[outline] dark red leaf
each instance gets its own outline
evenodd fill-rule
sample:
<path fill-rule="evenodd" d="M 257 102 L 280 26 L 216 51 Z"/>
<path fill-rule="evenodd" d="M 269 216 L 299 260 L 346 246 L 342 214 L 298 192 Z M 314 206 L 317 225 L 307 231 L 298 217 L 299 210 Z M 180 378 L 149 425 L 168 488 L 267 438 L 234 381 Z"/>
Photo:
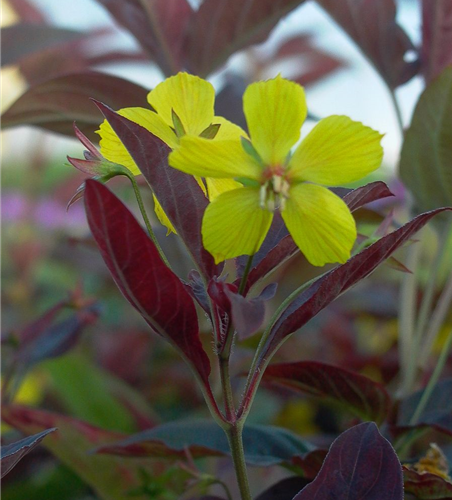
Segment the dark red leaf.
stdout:
<path fill-rule="evenodd" d="M 147 0 L 142 1 L 136 0 L 96 0 L 107 9 L 117 22 L 129 31 L 137 39 L 140 44 L 157 63 L 166 75 L 176 74 L 183 66 L 182 59 L 187 26 L 193 12 L 188 0 L 167 0 L 163 1 Z"/>
<path fill-rule="evenodd" d="M 2 478 L 15 467 L 18 462 L 38 445 L 48 434 L 58 429 L 55 428 L 50 428 L 32 436 L 27 437 L 19 441 L 1 447 L 1 476 Z"/>
<path fill-rule="evenodd" d="M 249 274 L 247 284 L 247 290 L 292 256 L 299 251 L 292 238 L 285 227 L 281 217 L 275 217 L 269 232 L 263 244 L 253 260 L 253 268 Z M 378 181 L 366 185 L 345 193 L 341 192 L 336 194 L 342 197 L 352 212 L 371 202 L 388 197 L 393 195 L 385 183 Z"/>
<path fill-rule="evenodd" d="M 409 61 L 406 57 L 409 52 L 415 53 L 415 47 L 405 32 L 396 21 L 396 5 L 394 0 L 316 0 L 348 34 L 356 43 L 373 64 L 391 88 L 395 88 L 411 79 L 419 71 L 419 60 Z"/>
<path fill-rule="evenodd" d="M 57 46 L 60 44 L 82 38 L 84 35 L 82 32 L 48 25 L 41 25 L 29 23 L 20 23 L 2 28 L 2 56 L 1 65 L 4 66 L 18 63 L 24 57 L 49 48 Z"/>
<path fill-rule="evenodd" d="M 387 418 L 390 407 L 390 398 L 383 386 L 364 376 L 345 369 L 319 362 L 306 361 L 300 362 L 270 365 L 265 371 L 264 379 L 281 386 L 320 398 L 324 401 L 338 405 L 354 413 L 364 420 L 373 420 L 380 424 Z"/>
<path fill-rule="evenodd" d="M 46 19 L 43 13 L 31 2 L 27 0 L 10 0 L 8 2 L 19 17 L 23 22 L 32 23 L 45 23 Z"/>
<path fill-rule="evenodd" d="M 188 57 L 187 65 L 193 73 L 205 76 L 220 68 L 232 54 L 250 45 L 263 42 L 280 19 L 305 1 L 303 0 L 253 0 L 246 2 L 242 0 L 204 0 L 199 9 L 195 14 L 190 24 L 187 53 Z"/>
<path fill-rule="evenodd" d="M 422 7 L 422 71 L 427 82 L 429 82 L 441 73 L 446 66 L 452 64 L 452 3 L 447 0 L 422 0 Z"/>
<path fill-rule="evenodd" d="M 104 260 L 118 287 L 129 302 L 133 305 L 155 332 L 162 336 L 172 343 L 199 375 L 205 386 L 209 387 L 208 377 L 210 372 L 210 362 L 200 342 L 197 315 L 193 301 L 178 277 L 165 265 L 153 243 L 131 213 L 118 198 L 103 185 L 93 180 L 86 180 L 85 204 L 89 226 Z"/>
<path fill-rule="evenodd" d="M 450 500 L 452 497 L 452 483 L 446 480 L 440 476 L 429 472 L 422 472 L 422 473 L 404 466 L 403 469 L 404 484 L 405 492 L 413 494 L 417 499 L 424 500 Z"/>
<path fill-rule="evenodd" d="M 21 344 L 15 355 L 14 361 L 16 368 L 22 373 L 38 363 L 44 360 L 60 356 L 72 348 L 78 340 L 83 329 L 97 320 L 100 313 L 99 304 L 92 304 L 82 308 L 67 318 L 57 323 L 50 324 L 36 335 Z"/>
<path fill-rule="evenodd" d="M 150 473 L 162 474 L 162 463 L 154 467 L 149 461 L 145 463 L 137 459 L 125 461 L 119 457 L 92 455 L 88 452 L 94 447 L 104 445 L 109 442 L 116 441 L 125 437 L 122 433 L 105 430 L 78 419 L 41 410 L 17 405 L 3 405 L 2 410 L 2 419 L 11 426 L 27 434 L 34 434 L 55 426 L 59 431 L 49 435 L 41 444 L 49 450 L 64 464 L 71 469 L 84 481 L 93 488 L 96 498 L 107 498 L 113 500 L 124 500 L 132 488 L 138 488 L 142 483 L 142 471 L 145 467 Z"/>
<path fill-rule="evenodd" d="M 290 464 L 291 468 L 295 467 L 304 478 L 311 480 L 315 478 L 319 472 L 327 454 L 329 450 L 323 449 L 316 449 L 302 455 L 292 457 Z"/>
<path fill-rule="evenodd" d="M 147 107 L 147 90 L 129 81 L 110 75 L 94 72 L 84 72 L 62 76 L 42 83 L 28 89 L 2 116 L 2 127 L 6 128 L 23 125 L 32 125 L 42 127 L 48 130 L 73 137 L 73 124 L 75 120 L 82 131 L 91 139 L 97 141 L 99 137 L 93 132 L 99 128 L 102 118 L 93 105 L 89 98 L 100 99 L 117 109 L 125 107 L 138 106 Z"/>
<path fill-rule="evenodd" d="M 379 432 L 377 426 L 373 423 L 363 423 L 348 430 L 340 435 L 333 443 L 318 476 L 297 495 L 292 500 L 348 500 L 352 499 L 379 500 L 403 500 L 402 468 L 397 456 L 391 445 Z"/>
<path fill-rule="evenodd" d="M 221 275 L 222 265 L 215 265 L 212 255 L 205 250 L 202 244 L 201 225 L 204 211 L 208 205 L 208 201 L 194 177 L 176 170 L 168 165 L 168 156 L 170 149 L 159 139 L 139 125 L 119 115 L 102 103 L 96 103 L 133 158 L 152 189 L 178 234 L 185 244 L 204 278 L 209 278 Z"/>
<path fill-rule="evenodd" d="M 379 240 L 351 258 L 344 264 L 336 267 L 320 278 L 298 296 L 281 314 L 273 326 L 260 355 L 258 366 L 261 369 L 270 358 L 281 343 L 286 337 L 300 328 L 338 297 L 354 285 L 368 276 L 396 250 L 406 242 L 414 234 L 436 215 L 448 211 L 452 211 L 452 208 L 441 208 L 420 215 L 393 232 Z M 251 388 L 260 377 L 259 369 L 252 375 Z M 245 398 L 245 406 L 250 402 Z"/>
<path fill-rule="evenodd" d="M 292 477 L 286 478 L 273 485 L 257 497 L 256 496 L 256 500 L 292 500 L 294 496 L 300 491 L 300 489 L 307 485 L 310 481 L 305 478 L 298 476 L 294 476 Z"/>
<path fill-rule="evenodd" d="M 419 417 L 414 425 L 416 427 L 432 427 L 439 431 L 452 436 L 452 377 L 439 382 L 435 387 L 432 392 L 426 407 Z M 423 394 L 424 389 L 416 392 L 401 402 L 397 422 L 397 427 L 405 429 L 412 426 L 410 422 Z"/>

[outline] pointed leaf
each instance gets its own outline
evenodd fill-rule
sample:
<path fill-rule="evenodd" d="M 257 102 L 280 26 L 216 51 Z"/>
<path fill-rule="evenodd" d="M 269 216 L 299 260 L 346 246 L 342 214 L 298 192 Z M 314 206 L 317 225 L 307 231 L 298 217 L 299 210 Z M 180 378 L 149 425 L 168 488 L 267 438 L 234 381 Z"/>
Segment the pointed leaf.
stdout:
<path fill-rule="evenodd" d="M 422 211 L 452 205 L 452 170 L 451 166 L 452 150 L 452 67 L 447 67 L 439 77 L 429 84 L 422 94 L 415 109 L 410 127 L 406 132 L 401 154 L 400 167 L 400 175 L 406 186 L 410 189 L 415 201 L 415 210 Z"/>
<path fill-rule="evenodd" d="M 47 359 L 57 357 L 65 353 L 75 345 L 81 333 L 85 327 L 96 321 L 100 313 L 100 309 L 98 304 L 91 304 L 73 314 L 66 319 L 48 326 L 40 335 L 21 345 L 16 353 L 14 362 L 18 370 L 23 373 L 35 365 Z"/>
<path fill-rule="evenodd" d="M 426 407 L 419 417 L 415 425 L 417 427 L 432 427 L 439 431 L 452 436 L 452 377 L 439 382 L 435 387 L 432 392 Z M 424 392 L 424 389 L 416 392 L 401 402 L 397 421 L 397 425 L 402 428 L 411 427 L 410 421 L 417 407 Z"/>
<path fill-rule="evenodd" d="M 43 25 L 32 23 L 20 23 L 2 28 L 2 55 L 1 66 L 16 64 L 20 59 L 33 53 L 53 47 L 66 42 L 75 40 L 84 37 L 83 33 L 78 31 L 47 25 Z"/>
<path fill-rule="evenodd" d="M 422 71 L 427 82 L 429 82 L 440 74 L 448 65 L 452 64 L 452 3 L 447 0 L 422 0 Z"/>
<path fill-rule="evenodd" d="M 419 67 L 418 59 L 410 62 L 405 58 L 408 52 L 415 52 L 415 47 L 403 29 L 396 21 L 396 5 L 394 0 L 316 0 L 358 45 L 363 52 L 373 64 L 390 87 L 394 88 L 406 82 L 416 75 Z"/>
<path fill-rule="evenodd" d="M 193 301 L 177 276 L 165 265 L 153 243 L 131 213 L 118 198 L 103 185 L 93 180 L 87 180 L 85 192 L 85 205 L 89 225 L 104 260 L 117 285 L 125 297 L 142 316 L 155 332 L 167 339 L 183 356 L 199 375 L 203 383 L 208 387 L 208 378 L 210 371 L 210 362 L 200 342 L 197 315 Z"/>
<path fill-rule="evenodd" d="M 382 437 L 374 423 L 363 423 L 348 430 L 339 436 L 333 443 L 318 476 L 297 495 L 292 500 L 347 500 L 354 499 L 377 500 L 403 500 L 402 468 L 397 456 L 390 443 Z"/>
<path fill-rule="evenodd" d="M 448 211 L 452 211 L 452 208 L 441 208 L 418 216 L 397 230 L 382 238 L 353 257 L 344 264 L 336 267 L 320 278 L 298 296 L 281 314 L 273 326 L 262 350 L 259 358 L 258 369 L 254 375 L 250 387 L 254 387 L 255 382 L 260 378 L 259 370 L 263 369 L 283 340 L 305 324 L 344 292 L 369 275 L 395 251 L 437 214 Z M 244 404 L 248 404 L 247 397 Z"/>
<path fill-rule="evenodd" d="M 195 14 L 189 27 L 188 50 L 187 48 L 188 61 L 187 66 L 194 73 L 205 77 L 226 63 L 227 59 L 236 52 L 250 45 L 263 42 L 280 19 L 304 2 L 304 0 L 263 0 L 247 2 L 240 0 L 204 0 L 199 9 Z"/>
<path fill-rule="evenodd" d="M 281 218 L 275 217 L 269 232 L 260 250 L 255 256 L 253 260 L 253 267 L 248 276 L 247 290 L 300 250 L 289 235 Z M 344 194 L 338 193 L 343 199 L 352 212 L 371 202 L 388 197 L 393 195 L 385 183 L 377 181 L 355 189 Z"/>
<path fill-rule="evenodd" d="M 134 435 L 121 441 L 97 448 L 96 453 L 109 453 L 127 456 L 144 457 L 157 457 L 176 458 L 185 456 L 187 449 L 194 458 L 210 456 L 223 456 L 231 454 L 225 432 L 214 422 L 210 420 L 201 420 L 193 421 L 185 420 L 164 424 Z M 304 454 L 314 448 L 293 433 L 279 427 L 258 425 L 245 425 L 243 436 L 246 462 L 251 465 L 266 466 L 286 463 L 290 461 L 293 456 Z"/>
<path fill-rule="evenodd" d="M 147 90 L 133 83 L 118 77 L 95 72 L 88 71 L 58 77 L 38 84 L 28 89 L 2 116 L 2 128 L 8 128 L 23 125 L 29 125 L 38 126 L 48 130 L 73 137 L 73 122 L 76 121 L 81 130 L 92 140 L 98 141 L 98 136 L 93 132 L 98 128 L 101 121 L 101 116 L 92 104 L 90 98 L 100 99 L 117 109 L 125 107 L 138 106 L 147 107 Z"/>
<path fill-rule="evenodd" d="M 207 206 L 208 201 L 194 177 L 168 166 L 168 160 L 169 148 L 159 139 L 139 125 L 119 115 L 103 104 L 96 102 L 96 104 L 126 147 L 154 192 L 164 211 L 191 254 L 202 275 L 208 278 L 221 275 L 222 265 L 215 265 L 212 255 L 205 250 L 202 243 L 201 229 L 202 217 Z"/>
<path fill-rule="evenodd" d="M 24 433 L 36 433 L 51 427 L 56 427 L 58 431 L 49 435 L 42 444 L 56 456 L 60 461 L 79 475 L 85 482 L 91 486 L 99 498 L 106 500 L 123 500 L 128 497 L 128 493 L 131 489 L 139 487 L 142 483 L 141 469 L 149 470 L 150 464 L 139 461 L 126 461 L 118 457 L 108 456 L 90 455 L 89 452 L 93 447 L 120 439 L 125 436 L 119 433 L 104 430 L 77 419 L 41 410 L 15 405 L 10 405 L 2 407 L 2 419 L 8 424 Z M 141 500 L 146 500 L 146 495 L 135 497 Z"/>
<path fill-rule="evenodd" d="M 127 0 L 96 0 L 106 8 L 116 21 L 131 33 L 167 76 L 174 74 L 183 69 L 183 52 L 187 26 L 193 13 L 190 3 L 186 0 L 145 0 L 141 1 Z"/>
<path fill-rule="evenodd" d="M 31 436 L 25 438 L 19 441 L 1 447 L 1 475 L 2 479 L 11 469 L 13 469 L 20 460 L 37 446 L 47 435 L 58 429 L 54 428 L 50 428 Z"/>
<path fill-rule="evenodd" d="M 452 483 L 440 476 L 429 472 L 417 472 L 416 470 L 410 469 L 404 466 L 403 468 L 404 486 L 405 492 L 413 494 L 417 499 L 424 500 L 447 500 L 452 498 Z"/>
<path fill-rule="evenodd" d="M 319 362 L 302 362 L 278 364 L 271 365 L 265 370 L 264 379 L 283 387 L 321 398 L 325 402 L 329 402 L 340 406 L 354 413 L 364 420 L 373 420 L 380 424 L 387 418 L 390 407 L 390 398 L 383 386 L 364 376 L 345 369 Z"/>

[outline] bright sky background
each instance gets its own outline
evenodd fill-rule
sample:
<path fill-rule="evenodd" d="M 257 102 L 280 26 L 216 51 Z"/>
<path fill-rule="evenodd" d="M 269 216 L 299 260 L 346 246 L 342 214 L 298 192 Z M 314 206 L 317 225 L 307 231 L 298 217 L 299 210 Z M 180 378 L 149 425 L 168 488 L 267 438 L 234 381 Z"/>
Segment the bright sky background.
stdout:
<path fill-rule="evenodd" d="M 378 75 L 343 31 L 338 28 L 320 8 L 312 2 L 307 2 L 283 20 L 277 27 L 263 48 L 270 46 L 277 40 L 297 32 L 312 33 L 318 46 L 348 62 L 349 68 L 339 71 L 333 76 L 314 86 L 309 87 L 307 94 L 308 106 L 311 112 L 319 116 L 327 116 L 331 114 L 346 114 L 355 120 L 359 120 L 385 134 L 383 141 L 387 164 L 395 166 L 400 152 L 401 136 L 388 91 Z M 56 25 L 77 29 L 87 29 L 111 24 L 111 17 L 93 0 L 33 0 Z M 417 0 L 399 0 L 399 20 L 416 44 L 420 39 L 420 8 Z M 127 78 L 150 88 L 160 81 L 161 77 L 157 71 L 128 64 L 105 69 L 108 71 Z M 418 77 L 396 91 L 403 114 L 405 124 L 408 125 L 413 108 L 422 89 L 422 80 Z M 56 154 L 63 158 L 69 153 L 81 151 L 82 147 L 74 141 L 54 137 L 48 140 Z M 131 36 L 125 34 L 117 41 L 122 47 L 131 46 L 135 43 Z M 233 58 L 228 67 L 240 69 L 243 59 L 240 55 Z M 221 74 L 213 77 L 214 85 L 221 86 Z M 5 142 L 8 147 L 14 130 L 7 133 Z M 303 135 L 309 130 L 308 126 L 303 129 Z"/>

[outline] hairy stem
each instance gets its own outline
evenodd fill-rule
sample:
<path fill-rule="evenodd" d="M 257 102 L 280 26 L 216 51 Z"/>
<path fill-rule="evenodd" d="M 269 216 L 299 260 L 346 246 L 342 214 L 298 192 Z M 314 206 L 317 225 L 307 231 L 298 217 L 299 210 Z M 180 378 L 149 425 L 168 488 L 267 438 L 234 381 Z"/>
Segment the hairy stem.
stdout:
<path fill-rule="evenodd" d="M 242 500 L 252 500 L 248 479 L 244 452 L 242 435 L 243 427 L 241 424 L 233 424 L 226 432 L 232 456 L 238 484 Z"/>

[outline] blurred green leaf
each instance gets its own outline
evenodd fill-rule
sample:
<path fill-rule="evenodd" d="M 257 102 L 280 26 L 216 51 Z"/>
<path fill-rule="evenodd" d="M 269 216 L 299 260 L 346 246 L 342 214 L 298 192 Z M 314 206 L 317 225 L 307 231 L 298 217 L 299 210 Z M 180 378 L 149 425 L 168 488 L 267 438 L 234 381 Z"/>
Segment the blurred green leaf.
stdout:
<path fill-rule="evenodd" d="M 440 207 L 452 205 L 452 65 L 444 70 L 440 76 L 429 84 L 421 96 L 415 110 L 410 127 L 407 131 L 403 145 L 400 164 L 400 174 L 403 181 L 413 194 L 416 212 L 422 212 Z"/>
<path fill-rule="evenodd" d="M 134 418 L 126 408 L 113 394 L 112 389 L 116 384 L 126 385 L 109 373 L 95 366 L 87 359 L 78 353 L 65 356 L 47 362 L 43 365 L 51 375 L 53 388 L 69 413 L 90 423 L 106 429 L 127 432 L 133 432 L 136 428 Z"/>

